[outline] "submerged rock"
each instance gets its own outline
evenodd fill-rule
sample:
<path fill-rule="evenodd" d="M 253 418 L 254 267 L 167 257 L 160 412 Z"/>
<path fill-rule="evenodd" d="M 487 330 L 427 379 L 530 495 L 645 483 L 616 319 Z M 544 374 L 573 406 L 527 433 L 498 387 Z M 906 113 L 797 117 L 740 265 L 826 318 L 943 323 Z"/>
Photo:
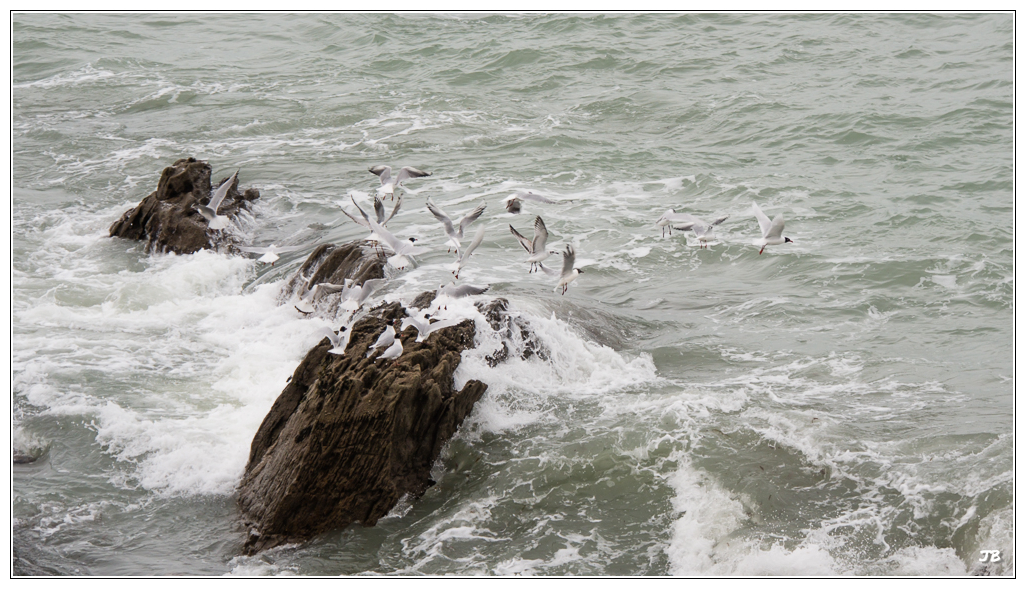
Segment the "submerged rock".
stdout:
<path fill-rule="evenodd" d="M 487 387 L 474 379 L 456 391 L 453 376 L 464 350 L 474 346 L 475 324 L 471 319 L 435 332 L 424 343 L 416 343 L 417 331 L 412 326 L 400 335 L 404 353 L 396 361 L 366 358 L 367 350 L 387 325 L 406 315 L 402 305 L 397 302 L 380 306 L 353 325 L 351 338 L 344 357 L 327 353 L 331 346 L 327 337 L 308 352 L 261 425 L 252 442 L 248 464 L 238 490 L 238 503 L 250 532 L 243 550 L 249 555 L 280 544 L 304 539 L 357 522 L 371 527 L 405 496 L 420 497 L 433 483 L 429 471 L 442 450 Z"/>
<path fill-rule="evenodd" d="M 193 205 L 207 203 L 211 195 L 211 168 L 208 163 L 191 158 L 177 160 L 173 165 L 164 169 L 158 182 L 157 190 L 145 198 L 135 207 L 127 211 L 110 228 L 110 236 L 147 241 L 148 252 L 172 252 L 180 254 L 193 253 L 201 249 L 214 249 L 222 244 L 232 243 L 225 231 L 208 230 L 207 221 Z M 253 187 L 240 194 L 237 179 L 219 208 L 218 213 L 232 218 L 247 209 L 250 202 L 259 198 L 259 192 Z M 220 186 L 228 178 L 224 178 L 215 186 Z"/>

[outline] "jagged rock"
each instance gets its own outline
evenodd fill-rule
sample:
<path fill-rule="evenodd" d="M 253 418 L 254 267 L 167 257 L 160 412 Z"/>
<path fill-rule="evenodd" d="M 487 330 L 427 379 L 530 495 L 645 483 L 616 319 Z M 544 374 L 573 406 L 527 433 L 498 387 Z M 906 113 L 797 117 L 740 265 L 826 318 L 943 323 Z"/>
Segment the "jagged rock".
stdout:
<path fill-rule="evenodd" d="M 208 163 L 191 158 L 177 160 L 173 165 L 164 169 L 158 182 L 157 190 L 145 198 L 134 208 L 127 211 L 110 228 L 110 236 L 147 241 L 147 252 L 172 252 L 180 254 L 192 253 L 201 249 L 216 249 L 219 245 L 232 243 L 227 232 L 208 230 L 206 219 L 193 207 L 194 203 L 207 204 L 211 195 L 211 168 Z M 253 187 L 240 194 L 237 179 L 219 208 L 219 214 L 232 218 L 247 209 L 250 202 L 259 198 L 259 192 Z M 228 178 L 217 182 L 218 187 Z"/>
<path fill-rule="evenodd" d="M 416 329 L 411 327 L 400 335 L 404 350 L 402 356 L 394 361 L 365 358 L 368 348 L 389 323 L 406 315 L 402 305 L 397 302 L 377 307 L 353 326 L 351 338 L 344 357 L 327 353 L 331 346 L 327 337 L 308 352 L 261 425 L 252 442 L 249 460 L 238 490 L 238 503 L 250 532 L 243 551 L 250 554 L 284 543 L 304 539 L 357 522 L 371 527 L 406 495 L 419 498 L 433 483 L 429 472 L 440 452 L 486 389 L 486 384 L 473 380 L 456 392 L 453 377 L 463 351 L 474 345 L 475 324 L 469 320 L 433 333 L 424 343 L 416 343 Z"/>
<path fill-rule="evenodd" d="M 548 360 L 549 354 L 545 347 L 537 338 L 527 322 L 519 316 L 511 315 L 508 311 L 508 301 L 503 298 L 498 298 L 486 303 L 480 302 L 475 305 L 485 317 L 492 329 L 500 333 L 502 348 L 485 358 L 490 367 L 494 367 L 508 359 L 511 354 L 510 343 L 516 342 L 516 346 L 521 349 L 520 357 L 525 360 L 536 354 L 543 360 Z"/>
<path fill-rule="evenodd" d="M 342 245 L 324 244 L 314 250 L 296 273 L 288 280 L 279 293 L 278 304 L 284 304 L 296 296 L 302 296 L 310 286 L 324 282 L 341 285 L 345 279 L 351 279 L 360 284 L 367 280 L 385 277 L 386 256 L 369 241 L 354 241 Z M 328 308 L 321 309 L 326 316 L 331 317 L 337 312 L 338 297 L 332 297 L 326 301 Z M 322 306 L 326 303 L 318 303 Z"/>

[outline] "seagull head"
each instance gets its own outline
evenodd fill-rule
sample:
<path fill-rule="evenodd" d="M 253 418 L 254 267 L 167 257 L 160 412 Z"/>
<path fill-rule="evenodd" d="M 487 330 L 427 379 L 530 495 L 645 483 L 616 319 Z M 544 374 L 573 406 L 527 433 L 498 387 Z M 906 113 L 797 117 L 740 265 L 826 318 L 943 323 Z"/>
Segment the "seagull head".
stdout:
<path fill-rule="evenodd" d="M 416 239 L 412 237 L 410 237 L 409 240 L 410 242 L 415 243 L 416 241 Z"/>
<path fill-rule="evenodd" d="M 790 238 L 786 237 L 784 239 L 784 243 L 794 243 Z"/>

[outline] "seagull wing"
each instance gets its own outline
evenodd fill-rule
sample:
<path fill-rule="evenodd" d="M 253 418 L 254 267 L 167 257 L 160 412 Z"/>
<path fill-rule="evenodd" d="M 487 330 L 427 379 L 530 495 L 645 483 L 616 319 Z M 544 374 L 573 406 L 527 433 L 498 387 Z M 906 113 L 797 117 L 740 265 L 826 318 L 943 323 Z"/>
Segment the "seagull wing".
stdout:
<path fill-rule="evenodd" d="M 784 218 L 782 214 L 778 214 L 773 220 L 769 230 L 765 233 L 764 238 L 769 239 L 780 238 L 784 229 Z"/>
<path fill-rule="evenodd" d="M 398 174 L 396 180 L 396 184 L 399 184 L 409 178 L 415 178 L 419 177 L 430 176 L 431 172 L 425 172 L 415 168 L 407 166 L 402 168 Z"/>
<path fill-rule="evenodd" d="M 451 219 L 440 209 L 438 208 L 428 198 L 427 207 L 429 210 L 443 225 L 447 234 L 453 236 L 455 233 Z"/>
<path fill-rule="evenodd" d="M 486 208 L 486 204 L 481 204 L 475 209 L 470 213 L 466 215 L 461 219 L 460 224 L 460 230 L 463 231 L 471 224 L 479 218 Z"/>
<path fill-rule="evenodd" d="M 455 298 L 482 294 L 490 288 L 489 286 L 479 287 L 467 284 L 453 287 L 447 294 Z"/>
<path fill-rule="evenodd" d="M 561 275 L 565 277 L 570 275 L 574 269 L 575 257 L 575 252 L 571 245 L 568 244 L 563 254 L 563 266 Z"/>
<path fill-rule="evenodd" d="M 219 207 L 237 178 L 238 170 L 216 190 L 210 199 L 207 206 L 216 214 Z"/>
<path fill-rule="evenodd" d="M 482 242 L 485 230 L 485 226 L 481 226 L 475 235 L 471 243 L 460 255 L 460 260 L 468 260 L 472 253 L 480 244 Z"/>
<path fill-rule="evenodd" d="M 369 171 L 372 173 L 379 176 L 383 185 L 387 183 L 391 177 L 391 170 L 390 166 L 384 165 L 381 165 L 370 168 Z"/>
<path fill-rule="evenodd" d="M 560 272 L 554 269 L 546 267 L 539 261 L 538 265 L 545 273 L 551 276 L 560 276 Z"/>
<path fill-rule="evenodd" d="M 379 223 L 383 226 L 386 225 L 399 211 L 402 204 L 402 194 L 396 199 L 396 202 L 392 212 L 385 220 Z"/>
<path fill-rule="evenodd" d="M 753 212 L 759 222 L 760 228 L 764 238 L 768 237 L 771 226 L 771 222 L 767 216 L 762 211 L 756 203 L 753 203 Z"/>
<path fill-rule="evenodd" d="M 360 296 L 361 300 L 366 300 L 374 292 L 383 286 L 385 283 L 385 279 L 372 279 L 370 280 L 365 280 L 362 285 L 362 290 Z"/>
<path fill-rule="evenodd" d="M 523 200 L 532 200 L 532 201 L 550 204 L 555 204 L 555 201 L 549 199 L 540 195 L 530 192 L 525 192 L 516 194 Z"/>
<path fill-rule="evenodd" d="M 384 206 L 380 198 L 376 195 L 374 195 L 374 208 L 376 216 L 377 221 L 380 225 L 385 223 L 385 211 Z"/>
<path fill-rule="evenodd" d="M 725 221 L 729 216 L 729 215 L 718 218 L 710 223 L 712 224 L 710 225 L 714 226 L 718 225 Z"/>
<path fill-rule="evenodd" d="M 515 237 L 526 251 L 530 254 L 534 254 L 532 242 L 522 235 L 511 225 L 509 225 L 510 230 Z"/>
<path fill-rule="evenodd" d="M 548 238 L 548 231 L 541 217 L 537 215 L 534 225 L 534 237 L 531 253 L 539 253 L 545 250 Z"/>
<path fill-rule="evenodd" d="M 372 231 L 379 236 L 386 246 L 394 252 L 398 253 L 398 249 L 401 245 L 400 240 L 373 220 L 368 219 L 367 221 Z"/>

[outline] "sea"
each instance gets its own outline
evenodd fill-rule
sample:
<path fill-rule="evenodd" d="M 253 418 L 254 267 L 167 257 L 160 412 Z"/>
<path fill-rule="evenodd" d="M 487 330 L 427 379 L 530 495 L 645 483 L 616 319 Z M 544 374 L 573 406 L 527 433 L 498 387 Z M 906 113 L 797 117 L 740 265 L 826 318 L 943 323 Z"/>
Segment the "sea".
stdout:
<path fill-rule="evenodd" d="M 99 576 L 915 576 L 1014 575 L 1014 13 L 820 13 L 303 13 L 14 13 L 11 19 L 11 452 L 31 461 L 11 465 L 12 574 Z M 502 297 L 548 352 L 489 366 L 497 341 L 483 326 L 455 375 L 456 385 L 480 379 L 488 388 L 432 468 L 434 487 L 403 502 L 372 528 L 358 524 L 251 556 L 240 554 L 245 537 L 235 497 L 254 433 L 298 364 L 337 317 L 303 314 L 278 294 L 315 246 L 364 239 L 369 232 L 342 213 L 370 209 L 381 182 L 368 168 L 412 166 L 432 174 L 404 182 L 402 207 L 388 229 L 428 249 L 403 270 L 389 266 L 387 283 L 369 302 L 405 301 L 450 282 L 490 287 L 461 305 Z M 108 237 L 110 224 L 154 190 L 163 168 L 187 156 L 210 162 L 215 183 L 239 170 L 239 184 L 260 190 L 260 200 L 226 230 L 243 245 L 302 245 L 272 265 L 225 251 L 151 255 L 140 242 Z M 543 217 L 553 252 L 573 248 L 580 274 L 563 295 L 552 275 L 533 272 L 510 227 L 532 239 L 535 217 Z M 455 280 L 442 226 L 426 209 L 428 199 L 455 219 L 483 203 L 484 239 Z M 706 246 L 693 233 L 656 224 L 670 210 L 710 221 L 727 215 Z M 787 243 L 761 248 L 754 206 L 784 220 Z M 506 212 L 504 198 L 528 190 L 556 202 L 525 201 L 519 215 Z M 545 265 L 562 268 L 558 252 Z"/>

